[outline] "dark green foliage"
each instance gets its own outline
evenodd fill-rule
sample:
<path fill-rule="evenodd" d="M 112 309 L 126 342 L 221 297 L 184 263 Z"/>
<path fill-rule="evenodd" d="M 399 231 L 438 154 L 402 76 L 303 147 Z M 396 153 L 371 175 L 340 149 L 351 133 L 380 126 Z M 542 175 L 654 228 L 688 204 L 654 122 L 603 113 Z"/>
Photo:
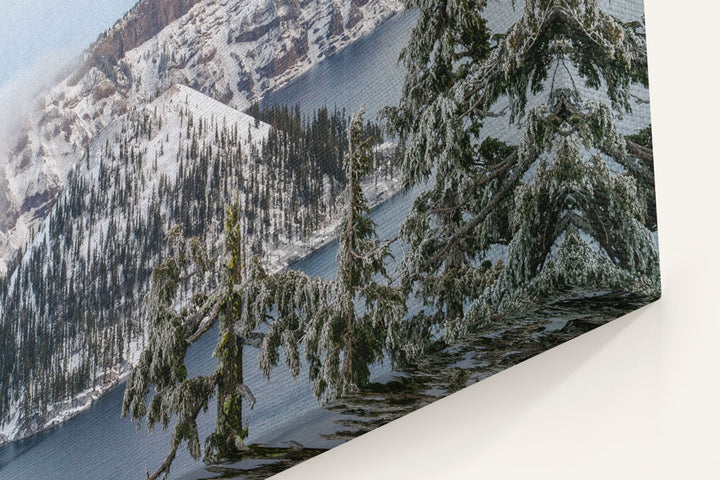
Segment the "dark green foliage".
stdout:
<path fill-rule="evenodd" d="M 433 330 L 426 320 L 443 325 L 447 333 L 452 336 L 464 315 L 464 301 L 486 282 L 485 275 L 476 275 L 465 267 L 475 256 L 475 239 L 465 238 L 453 243 L 436 262 L 431 259 L 443 242 L 455 237 L 465 226 L 464 205 L 468 202 L 477 202 L 476 188 L 468 184 L 467 180 L 481 161 L 478 157 L 478 148 L 473 145 L 473 138 L 482 126 L 482 112 L 472 112 L 466 120 L 451 116 L 448 92 L 467 79 L 471 67 L 484 61 L 490 53 L 490 33 L 481 14 L 486 2 L 430 0 L 405 2 L 408 8 L 420 7 L 420 18 L 413 31 L 408 47 L 402 52 L 402 59 L 408 69 L 400 105 L 386 110 L 385 115 L 392 132 L 407 140 L 402 168 L 407 188 L 426 181 L 434 172 L 434 185 L 416 199 L 413 210 L 403 226 L 401 236 L 411 249 L 401 263 L 404 288 L 409 292 L 414 290 L 418 298 L 435 312 L 430 318 L 425 315 L 416 317 L 417 324 L 413 327 L 416 332 Z M 487 144 L 485 153 L 491 153 L 493 146 Z"/>
<path fill-rule="evenodd" d="M 371 138 L 364 138 L 362 111 L 351 120 L 348 134 L 347 173 L 348 183 L 345 209 L 338 230 L 339 237 L 338 270 L 336 280 L 328 287 L 324 317 L 314 317 L 306 329 L 306 349 L 310 365 L 310 375 L 314 382 L 316 395 L 332 399 L 358 389 L 369 382 L 371 365 L 383 359 L 385 348 L 401 348 L 394 335 L 398 324 L 403 321 L 406 309 L 402 296 L 396 289 L 378 282 L 378 278 L 388 278 L 385 262 L 390 255 L 389 245 L 377 239 L 374 222 L 369 218 L 370 210 L 364 197 L 360 181 L 371 172 L 372 163 Z"/>
<path fill-rule="evenodd" d="M 122 414 L 139 420 L 146 417 L 150 430 L 159 422 L 167 429 L 172 415 L 178 415 L 172 438 L 170 454 L 151 478 L 167 475 L 181 442 L 187 439 L 188 451 L 197 460 L 200 456 L 196 420 L 198 413 L 207 408 L 210 398 L 217 394 L 217 418 L 214 431 L 206 440 L 204 461 L 214 462 L 243 455 L 249 428 L 243 417 L 243 403 L 253 407 L 256 399 L 244 381 L 243 348 L 252 344 L 260 348 L 260 366 L 267 377 L 278 363 L 281 349 L 285 351 L 285 362 L 296 377 L 300 371 L 300 348 L 304 348 L 315 395 L 327 400 L 357 389 L 369 382 L 371 365 L 384 357 L 385 349 L 402 349 L 395 324 L 402 321 L 406 312 L 403 294 L 396 289 L 376 282 L 377 275 L 387 277 L 384 263 L 390 246 L 378 241 L 360 183 L 371 171 L 373 139 L 365 136 L 361 113 L 350 122 L 348 133 L 347 173 L 348 183 L 345 212 L 338 228 L 340 239 L 338 276 L 333 282 L 310 278 L 296 270 L 267 274 L 255 257 L 244 267 L 241 219 L 243 211 L 237 206 L 227 208 L 224 241 L 227 260 L 220 285 L 209 294 L 203 287 L 193 295 L 179 295 L 179 285 L 195 275 L 204 275 L 208 256 L 197 239 L 185 240 L 178 226 L 169 232 L 170 255 L 153 270 L 152 290 L 148 297 L 151 333 L 148 344 L 127 385 Z M 189 345 L 201 337 L 215 323 L 219 324 L 217 347 L 214 354 L 218 360 L 217 368 L 210 377 L 186 378 L 185 356 Z M 152 386 L 156 392 L 146 409 L 144 402 Z M 186 298 L 195 299 L 179 310 L 175 305 L 187 303 Z"/>
<path fill-rule="evenodd" d="M 153 431 L 158 422 L 165 430 L 176 416 L 176 422 L 171 440 L 171 455 L 151 478 L 166 475 L 181 443 L 187 440 L 188 450 L 195 460 L 200 458 L 201 452 L 196 420 L 200 411 L 206 411 L 215 391 L 217 376 L 188 378 L 184 359 L 190 344 L 187 340 L 199 325 L 203 318 L 219 300 L 195 295 L 195 299 L 185 308 L 178 312 L 174 306 L 182 278 L 189 273 L 201 275 L 208 262 L 196 239 L 186 240 L 179 228 L 174 228 L 168 235 L 168 257 L 152 271 L 152 287 L 147 300 L 150 325 L 148 343 L 152 347 L 144 350 L 128 381 L 123 402 L 122 414 L 138 420 L 145 418 L 149 430 Z M 154 393 L 146 406 L 146 399 L 153 387 Z"/>
<path fill-rule="evenodd" d="M 165 132 L 171 120 L 162 116 L 162 112 L 134 111 L 120 121 L 118 132 L 87 155 L 70 176 L 65 190 L 48 217 L 48 230 L 13 263 L 9 273 L 0 283 L 0 417 L 7 418 L 19 407 L 28 416 L 46 414 L 47 406 L 67 401 L 91 387 L 108 387 L 117 380 L 118 370 L 128 368 L 128 353 L 142 342 L 145 334 L 142 301 L 151 284 L 153 266 L 170 257 L 163 237 L 171 225 L 179 225 L 186 236 L 200 238 L 213 259 L 220 253 L 221 222 L 227 200 L 244 194 L 242 221 L 245 253 L 259 255 L 278 246 L 307 239 L 316 230 L 327 225 L 339 208 L 338 200 L 346 185 L 343 157 L 347 149 L 347 120 L 339 113 L 329 114 L 325 108 L 305 121 L 287 108 L 257 111 L 264 119 L 273 116 L 279 129 L 272 129 L 261 150 L 245 148 L 238 128 L 223 121 L 201 122 L 183 108 L 179 139 Z M 166 158 L 172 141 L 178 145 L 176 180 L 155 167 L 159 162 L 143 149 L 148 137 L 163 140 Z M 194 278 L 178 287 L 183 294 L 193 288 L 217 285 L 223 275 L 215 269 L 202 279 Z M 374 173 L 387 176 L 391 158 L 374 155 Z M 365 137 L 379 128 L 366 123 Z M 26 385 L 34 385 L 25 395 L 20 395 Z M 279 131 L 287 127 L 293 135 Z M 169 295 L 175 286 L 167 285 Z"/>
<path fill-rule="evenodd" d="M 436 325 L 450 341 L 472 323 L 485 323 L 542 296 L 548 296 L 562 290 L 616 288 L 645 293 L 658 289 L 657 254 L 651 232 L 655 229 L 651 151 L 642 135 L 625 140 L 614 131 L 619 115 L 631 112 L 630 85 L 647 86 L 647 68 L 643 24 L 624 24 L 602 10 L 596 0 L 527 0 L 521 17 L 506 33 L 483 37 L 485 48 L 468 49 L 461 28 L 471 24 L 481 31 L 484 2 L 406 1 L 409 7 L 421 7 L 421 17 L 402 58 L 409 69 L 399 106 L 384 111 L 392 130 L 405 141 L 403 171 L 406 187 L 424 187 L 400 232 L 409 248 L 400 266 L 402 284 L 428 307 L 414 317 L 408 328 L 417 343 L 437 334 Z M 509 107 L 508 118 L 525 131 L 515 146 L 487 136 L 481 128 L 491 117 L 502 117 Z M 608 105 L 598 105 L 582 98 L 587 90 L 604 90 Z M 606 161 L 613 161 L 625 168 L 624 174 L 607 168 Z"/>
<path fill-rule="evenodd" d="M 628 169 L 630 175 L 636 180 L 638 188 L 638 192 L 644 201 L 644 222 L 646 227 L 652 231 L 658 230 L 657 219 L 656 198 L 654 184 L 654 167 L 653 154 L 652 131 L 650 126 L 649 126 L 628 137 L 627 150 L 632 155 L 621 164 Z"/>
<path fill-rule="evenodd" d="M 294 375 L 299 371 L 299 349 L 302 341 L 316 398 L 328 401 L 360 388 L 369 382 L 371 365 L 383 359 L 386 351 L 405 351 L 407 346 L 402 340 L 400 332 L 406 309 L 404 298 L 400 290 L 381 282 L 387 275 L 385 261 L 390 256 L 389 244 L 377 238 L 374 223 L 369 217 L 369 209 L 360 183 L 371 171 L 373 138 L 367 136 L 360 112 L 351 120 L 348 132 L 346 163 L 348 184 L 342 218 L 337 230 L 340 242 L 338 254 L 338 274 L 332 282 L 309 278 L 298 272 L 290 271 L 272 281 L 277 316 L 263 343 L 261 366 L 268 377 L 271 369 L 278 361 L 280 347 L 284 348 L 287 362 L 292 366 Z"/>
<path fill-rule="evenodd" d="M 1 321 L 2 414 L 18 400 L 12 393 L 31 378 L 40 378 L 35 389 L 19 403 L 25 417 L 86 388 L 123 359 L 123 352 L 144 334 L 136 299 L 152 284 L 146 307 L 151 335 L 127 386 L 123 413 L 167 429 L 176 417 L 169 456 L 153 476 L 165 475 L 183 441 L 194 458 L 202 456 L 195 418 L 217 396 L 217 427 L 204 444 L 206 461 L 235 458 L 248 450 L 244 409 L 257 401 L 244 380 L 243 349 L 259 348 L 260 367 L 266 376 L 283 360 L 295 377 L 300 374 L 304 354 L 316 398 L 328 401 L 368 386 L 372 365 L 388 357 L 406 363 L 429 351 L 437 352 L 474 328 L 504 318 L 523 307 L 554 296 L 574 297 L 607 289 L 651 298 L 659 293 L 651 133 L 649 128 L 624 138 L 615 128 L 620 116 L 631 111 L 630 86 L 648 86 L 642 23 L 624 24 L 602 11 L 595 0 L 527 0 L 521 18 L 505 33 L 492 37 L 481 14 L 487 2 L 466 0 L 406 0 L 409 8 L 420 8 L 420 19 L 402 56 L 408 72 L 400 104 L 383 112 L 392 131 L 404 144 L 402 167 L 405 188 L 423 188 L 400 232 L 407 250 L 399 268 L 399 288 L 388 277 L 389 244 L 377 238 L 360 182 L 380 168 L 392 169 L 392 161 L 379 161 L 373 149 L 381 140 L 378 126 L 323 109 L 304 119 L 298 107 L 250 108 L 251 115 L 274 126 L 259 148 L 241 149 L 237 128 L 184 115 L 180 141 L 178 181 L 159 175 L 144 211 L 138 208 L 148 170 L 159 159 L 146 157 L 137 140 L 151 138 L 162 128 L 163 120 L 145 112 L 128 120 L 117 152 L 108 145 L 97 160 L 97 183 L 88 182 L 81 174 L 71 177 L 69 191 L 48 220 L 48 229 L 0 288 L 2 314 L 16 317 L 19 327 Z M 340 214 L 338 275 L 330 282 L 293 271 L 266 273 L 257 257 L 273 246 L 304 239 Z M 217 369 L 211 376 L 188 378 L 184 361 L 187 347 L 218 323 Z M 523 137 L 509 143 L 487 135 L 485 123 L 506 113 Z M 107 231 L 83 243 L 85 228 L 106 219 Z M 224 248 L 218 221 L 228 198 L 243 197 L 225 215 Z M 407 318 L 406 296 L 415 294 L 423 306 L 412 318 Z M 447 390 L 462 388 L 469 379 L 453 370 Z M 605 101 L 587 100 L 588 89 L 601 91 Z M 567 74 L 570 84 L 555 83 L 559 72 Z M 73 355 L 80 357 L 76 369 L 66 364 Z"/>
<path fill-rule="evenodd" d="M 652 130 L 651 126 L 649 126 L 628 137 L 629 140 L 647 149 L 652 150 L 653 146 L 652 139 Z"/>
<path fill-rule="evenodd" d="M 206 410 L 212 397 L 217 396 L 217 418 L 215 431 L 205 440 L 205 461 L 214 462 L 231 457 L 246 449 L 244 442 L 248 435 L 248 425 L 243 423 L 243 402 L 254 407 L 255 397 L 244 382 L 243 350 L 248 340 L 259 334 L 258 329 L 269 324 L 271 301 L 268 279 L 255 260 L 247 270 L 242 267 L 243 248 L 240 223 L 241 210 L 237 206 L 226 210 L 225 253 L 227 258 L 220 285 L 209 293 L 202 287 L 192 295 L 180 294 L 179 286 L 194 276 L 203 276 L 208 262 L 206 253 L 197 239 L 186 240 L 178 226 L 168 233 L 169 256 L 153 270 L 152 288 L 147 299 L 150 335 L 138 365 L 134 368 L 126 387 L 122 413 L 140 422 L 144 417 L 151 432 L 158 422 L 165 430 L 173 417 L 177 416 L 171 441 L 171 451 L 165 461 L 150 478 L 166 477 L 180 445 L 186 440 L 189 453 L 197 460 L 202 456 L 197 428 L 197 415 Z M 189 347 L 215 324 L 219 322 L 218 341 L 214 354 L 218 361 L 217 369 L 210 375 L 188 378 L 185 357 Z M 152 388 L 154 392 L 146 408 L 146 399 Z"/>

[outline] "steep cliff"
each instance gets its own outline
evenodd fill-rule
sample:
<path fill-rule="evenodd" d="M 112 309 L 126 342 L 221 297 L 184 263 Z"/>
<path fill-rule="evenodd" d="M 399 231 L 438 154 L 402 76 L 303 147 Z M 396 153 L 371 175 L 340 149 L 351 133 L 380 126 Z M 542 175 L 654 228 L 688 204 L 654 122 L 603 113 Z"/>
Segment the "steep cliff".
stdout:
<path fill-rule="evenodd" d="M 31 238 L 66 184 L 68 174 L 85 153 L 92 139 L 116 118 L 126 113 L 134 106 L 151 102 L 172 85 L 186 85 L 232 107 L 242 109 L 301 74 L 324 58 L 370 32 L 380 23 L 400 10 L 401 3 L 394 0 L 142 0 L 122 19 L 91 46 L 74 72 L 40 98 L 29 119 L 9 151 L 0 153 L 0 207 L 0 275 L 4 274 L 11 259 Z"/>

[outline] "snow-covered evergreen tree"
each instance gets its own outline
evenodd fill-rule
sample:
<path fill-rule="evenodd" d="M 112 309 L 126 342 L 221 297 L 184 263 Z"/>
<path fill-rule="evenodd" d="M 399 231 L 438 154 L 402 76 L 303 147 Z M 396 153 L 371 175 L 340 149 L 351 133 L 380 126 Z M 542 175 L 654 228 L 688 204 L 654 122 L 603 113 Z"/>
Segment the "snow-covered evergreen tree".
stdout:
<path fill-rule="evenodd" d="M 316 399 L 328 401 L 357 390 L 369 382 L 371 365 L 382 360 L 387 352 L 412 355 L 413 351 L 407 351 L 402 332 L 406 311 L 404 296 L 399 288 L 389 285 L 385 262 L 390 255 L 389 243 L 377 238 L 374 222 L 369 218 L 370 210 L 363 193 L 361 181 L 370 173 L 373 161 L 372 148 L 373 139 L 368 137 L 363 128 L 363 110 L 353 115 L 348 128 L 348 151 L 346 158 L 347 190 L 342 218 L 337 230 L 339 238 L 337 277 L 330 281 L 309 278 L 298 272 L 289 272 L 275 283 L 275 304 L 278 314 L 286 323 L 275 322 L 265 338 L 263 351 L 271 354 L 261 358 L 261 365 L 267 377 L 278 360 L 278 347 L 283 346 L 286 354 L 297 358 L 298 342 L 302 340 Z M 302 330 L 302 338 L 295 332 L 300 323 Z"/>
<path fill-rule="evenodd" d="M 511 241 L 509 245 L 507 264 L 490 291 L 473 303 L 470 311 L 481 316 L 514 309 L 537 298 L 546 298 L 560 292 L 577 290 L 583 293 L 602 290 L 623 291 L 650 296 L 657 295 L 659 268 L 657 251 L 651 230 L 647 226 L 645 197 L 639 193 L 637 180 L 628 174 L 621 174 L 611 168 L 627 159 L 626 139 L 615 131 L 611 108 L 593 101 L 581 101 L 576 91 L 559 88 L 551 94 L 549 103 L 532 110 L 528 116 L 532 136 L 527 135 L 524 152 L 532 152 L 533 179 L 517 186 L 510 216 Z"/>
<path fill-rule="evenodd" d="M 363 138 L 363 110 L 353 116 L 348 129 L 347 179 L 348 183 L 345 209 L 339 227 L 338 273 L 334 282 L 329 287 L 326 314 L 313 316 L 306 329 L 306 348 L 317 395 L 323 394 L 330 399 L 355 390 L 370 381 L 370 364 L 382 360 L 386 347 L 392 350 L 401 348 L 397 335 L 399 324 L 404 321 L 406 309 L 403 297 L 398 289 L 377 280 L 388 279 L 385 262 L 390 255 L 389 244 L 377 238 L 374 222 L 369 218 L 370 211 L 362 190 L 361 180 L 370 173 L 372 165 L 371 138 Z"/>
<path fill-rule="evenodd" d="M 243 422 L 243 403 L 253 407 L 256 399 L 244 381 L 243 349 L 247 346 L 261 346 L 262 331 L 272 326 L 272 290 L 281 274 L 268 277 L 255 257 L 245 268 L 242 262 L 244 246 L 241 239 L 240 207 L 227 208 L 225 235 L 226 264 L 222 283 L 209 294 L 201 289 L 185 301 L 179 290 L 180 285 L 196 275 L 204 275 L 209 264 L 204 246 L 196 239 L 185 239 L 180 228 L 173 228 L 167 236 L 171 254 L 153 270 L 152 289 L 148 296 L 148 314 L 150 318 L 149 341 L 127 383 L 122 413 L 140 422 L 144 417 L 151 432 L 159 422 L 165 430 L 175 415 L 177 419 L 173 431 L 170 454 L 150 478 L 166 477 L 180 444 L 187 440 L 187 449 L 193 458 L 199 459 L 202 455 L 196 420 L 199 413 L 206 410 L 213 396 L 217 395 L 217 417 L 215 431 L 206 439 L 204 457 L 209 463 L 230 457 L 244 451 L 249 426 Z M 219 361 L 216 370 L 209 376 L 188 377 L 185 359 L 188 348 L 217 323 L 219 324 L 217 346 L 214 354 Z M 148 405 L 145 400 L 153 387 L 154 393 Z M 291 368 L 297 369 L 297 363 L 288 357 Z"/>
<path fill-rule="evenodd" d="M 635 83 L 647 88 L 647 60 L 642 22 L 623 23 L 600 8 L 597 0 L 526 0 L 519 20 L 504 34 L 494 35 L 488 48 L 470 50 L 462 34 L 464 26 L 481 25 L 485 2 L 407 0 L 407 5 L 421 8 L 421 18 L 403 55 L 409 71 L 400 105 L 385 112 L 392 129 L 406 141 L 403 169 L 407 188 L 428 182 L 427 190 L 419 196 L 401 232 L 409 248 L 400 268 L 405 286 L 416 293 L 436 313 L 416 315 L 415 322 L 421 329 L 441 323 L 450 339 L 470 323 L 484 320 L 536 297 L 570 289 L 618 288 L 639 293 L 657 293 L 658 285 L 657 253 L 651 232 L 655 227 L 652 202 L 652 151 L 649 145 L 618 135 L 615 126 L 621 115 L 632 111 L 630 87 Z M 488 118 L 506 113 L 511 121 L 524 131 L 521 143 L 512 146 L 486 135 L 482 128 Z M 508 253 L 506 262 L 489 256 L 493 247 L 505 245 Z M 606 101 L 598 102 L 587 98 L 590 91 L 603 91 Z M 455 312 L 473 302 L 461 315 Z"/>
<path fill-rule="evenodd" d="M 254 108 L 252 119 L 190 89 L 176 86 L 150 106 L 137 105 L 88 146 L 86 157 L 69 176 L 67 187 L 50 213 L 38 240 L 13 262 L 10 275 L 0 280 L 0 428 L 15 423 L 11 438 L 29 434 L 80 411 L 79 405 L 89 406 L 93 396 L 108 390 L 137 362 L 148 331 L 141 303 L 151 285 L 152 267 L 166 258 L 165 233 L 172 225 L 179 224 L 187 237 L 197 237 L 210 247 L 209 255 L 215 259 L 222 248 L 223 214 L 228 198 L 238 197 L 242 206 L 243 239 L 251 239 L 245 250 L 274 261 L 270 268 L 277 268 L 290 259 L 290 244 L 307 251 L 319 232 L 335 221 L 347 180 L 344 171 L 348 118 L 341 112 L 322 108 L 304 118 L 297 107 Z M 387 180 L 395 149 L 389 147 L 376 153 L 375 175 L 382 179 L 381 191 L 393 184 Z M 206 292 L 222 280 L 222 268 L 212 269 Z M 192 279 L 181 283 L 179 296 L 199 288 Z M 378 132 L 378 125 L 365 124 L 366 133 Z"/>
<path fill-rule="evenodd" d="M 431 323 L 441 323 L 449 334 L 455 331 L 463 317 L 465 299 L 475 294 L 486 282 L 485 275 L 479 275 L 467 268 L 475 256 L 477 239 L 466 236 L 449 244 L 442 257 L 431 263 L 428 257 L 447 241 L 453 238 L 465 227 L 466 219 L 462 210 L 474 195 L 466 185 L 477 158 L 473 139 L 482 125 L 484 112 L 474 111 L 462 118 L 456 115 L 448 93 L 456 84 L 465 82 L 471 66 L 483 62 L 490 52 L 490 33 L 481 14 L 486 5 L 485 1 L 472 2 L 449 0 L 407 0 L 406 8 L 419 8 L 420 16 L 401 58 L 407 69 L 402 99 L 399 106 L 385 111 L 391 131 L 406 140 L 406 152 L 402 163 L 405 187 L 410 188 L 433 178 L 434 185 L 417 198 L 414 208 L 403 227 L 402 236 L 411 249 L 401 265 L 405 287 L 409 290 L 414 289 L 424 304 L 435 308 L 434 316 L 424 319 Z"/>
<path fill-rule="evenodd" d="M 180 228 L 175 228 L 169 232 L 167 241 L 170 252 L 166 259 L 153 270 L 152 288 L 146 299 L 149 321 L 149 333 L 148 346 L 143 352 L 127 383 L 122 410 L 123 417 L 128 414 L 139 423 L 142 418 L 146 418 L 148 429 L 152 432 L 158 423 L 165 429 L 176 414 L 177 418 L 171 441 L 171 451 L 165 461 L 150 478 L 166 475 L 181 443 L 187 440 L 187 448 L 193 458 L 200 458 L 201 452 L 196 420 L 200 411 L 207 409 L 215 390 L 217 380 L 215 376 L 188 378 L 185 363 L 185 356 L 192 341 L 187 341 L 206 317 L 216 317 L 222 303 L 219 294 L 207 299 L 203 294 L 197 294 L 188 306 L 180 309 L 176 307 L 178 292 L 181 282 L 189 276 L 203 273 L 207 263 L 202 247 L 196 239 L 186 240 Z M 146 399 L 152 388 L 155 392 L 147 405 Z"/>
<path fill-rule="evenodd" d="M 186 239 L 178 226 L 168 233 L 169 256 L 154 269 L 148 304 L 150 327 L 149 342 L 127 384 L 122 413 L 138 421 L 145 418 L 150 431 L 159 423 L 165 430 L 176 415 L 170 452 L 165 461 L 149 478 L 167 476 L 178 449 L 184 440 L 192 457 L 198 459 L 202 456 L 196 420 L 200 412 L 206 410 L 213 396 L 217 396 L 216 430 L 206 439 L 204 457 L 208 463 L 235 457 L 247 451 L 245 443 L 249 430 L 243 416 L 244 405 L 254 406 L 256 399 L 244 380 L 243 350 L 247 345 L 260 348 L 259 365 L 268 379 L 282 352 L 292 375 L 299 376 L 303 348 L 317 399 L 329 400 L 356 389 L 369 381 L 371 364 L 384 358 L 386 351 L 403 349 L 399 325 L 407 312 L 401 290 L 380 282 L 378 277 L 387 277 L 385 261 L 389 255 L 389 244 L 378 240 L 360 182 L 372 170 L 372 138 L 368 138 L 360 113 L 353 117 L 348 128 L 347 178 L 348 184 L 345 212 L 338 228 L 340 239 L 338 279 L 328 281 L 291 270 L 267 274 L 255 256 L 244 265 L 240 206 L 228 207 L 226 212 L 225 245 L 226 264 L 220 285 L 208 294 L 202 281 L 198 292 L 189 295 L 179 288 L 195 276 L 203 277 L 212 265 L 202 243 L 196 239 Z M 188 377 L 185 362 L 186 350 L 217 323 L 219 327 L 215 355 L 219 361 L 216 370 L 209 376 Z M 155 393 L 146 405 L 152 387 Z"/>

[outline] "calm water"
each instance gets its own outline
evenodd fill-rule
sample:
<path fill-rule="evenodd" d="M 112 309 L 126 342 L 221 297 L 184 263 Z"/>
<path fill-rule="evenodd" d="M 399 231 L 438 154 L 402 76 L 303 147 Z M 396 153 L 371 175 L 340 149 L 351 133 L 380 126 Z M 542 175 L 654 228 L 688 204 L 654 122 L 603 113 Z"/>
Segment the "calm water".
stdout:
<path fill-rule="evenodd" d="M 37 479 L 41 478 L 91 480 L 129 478 L 139 479 L 143 477 L 146 467 L 152 471 L 161 463 L 168 451 L 169 435 L 159 430 L 150 436 L 145 428 L 137 430 L 132 422 L 120 416 L 124 384 L 110 391 L 90 408 L 62 425 L 28 439 L 0 447 L 0 479 Z M 311 386 L 307 380 L 307 371 L 303 371 L 297 380 L 292 379 L 285 367 L 281 366 L 274 371 L 271 384 L 262 378 L 257 367 L 257 352 L 247 348 L 245 357 L 246 379 L 258 400 L 254 409 L 247 412 L 251 442 L 271 442 L 279 437 L 279 432 L 289 430 L 283 440 L 289 439 L 304 442 L 309 434 L 297 425 L 298 418 L 314 419 L 322 415 L 311 394 Z M 411 203 L 411 197 L 396 196 L 375 210 L 372 216 L 380 227 L 379 234 L 384 238 L 395 236 L 400 219 L 406 215 Z M 337 241 L 333 241 L 293 266 L 313 276 L 334 277 L 336 267 Z M 212 330 L 190 349 L 187 359 L 191 374 L 209 373 L 215 367 L 215 361 L 210 355 L 215 346 L 216 330 Z M 171 477 L 191 479 L 208 473 L 182 449 L 173 465 Z M 201 440 L 211 432 L 215 418 L 214 404 L 199 420 Z M 389 368 L 381 365 L 375 369 L 378 376 Z M 289 429 L 283 428 L 288 422 L 294 423 Z M 327 442 L 319 447 L 328 446 L 338 442 Z"/>
<path fill-rule="evenodd" d="M 147 467 L 151 472 L 161 463 L 168 451 L 169 433 L 158 431 L 150 435 L 144 426 L 139 431 L 132 422 L 120 416 L 124 385 L 119 385 L 104 396 L 89 409 L 60 426 L 27 439 L 0 447 L 0 479 L 66 479 L 89 480 L 131 478 L 143 478 Z M 267 98 L 266 104 L 300 104 L 306 113 L 324 105 L 354 111 L 364 104 L 369 118 L 373 118 L 379 108 L 396 102 L 400 94 L 402 82 L 402 71 L 396 64 L 399 51 L 406 42 L 416 16 L 401 14 L 390 19 L 370 35 L 329 58 L 302 77 Z M 306 371 L 295 381 L 285 367 L 274 370 L 271 384 L 262 378 L 257 368 L 257 353 L 248 348 L 245 359 L 247 381 L 258 400 L 254 409 L 248 412 L 251 442 L 266 441 L 276 435 L 289 420 L 311 415 L 319 407 L 312 397 Z M 381 228 L 380 237 L 391 238 L 409 209 L 411 198 L 396 197 L 373 211 L 373 217 Z M 329 277 L 335 274 L 337 244 L 336 240 L 294 265 L 311 275 Z M 216 363 L 209 355 L 215 347 L 216 335 L 211 331 L 189 351 L 187 361 L 191 374 L 209 373 Z M 182 448 L 172 467 L 171 478 L 195 478 L 203 474 L 202 463 L 194 462 Z M 214 424 L 215 413 L 214 406 L 199 418 L 201 440 L 209 434 Z"/>
<path fill-rule="evenodd" d="M 431 369 L 407 375 L 411 394 L 401 399 L 397 393 L 385 390 L 364 392 L 362 398 L 347 398 L 343 405 L 320 408 L 312 397 L 306 370 L 295 381 L 283 365 L 273 372 L 272 385 L 262 378 L 257 368 L 257 353 L 251 349 L 245 350 L 246 381 L 258 399 L 255 409 L 246 412 L 250 427 L 250 441 L 275 445 L 291 439 L 312 447 L 329 447 L 417 408 L 439 397 L 504 369 L 643 304 L 644 300 L 599 297 L 592 300 L 559 302 L 516 319 L 509 319 L 502 329 L 486 333 L 440 357 L 427 359 Z M 60 426 L 26 440 L 0 447 L 0 479 L 143 479 L 146 468 L 152 471 L 162 462 L 168 451 L 169 433 L 159 432 L 149 435 L 144 427 L 138 431 L 133 423 L 119 416 L 125 385 L 120 385 L 103 397 L 88 410 Z M 324 61 L 302 77 L 264 99 L 264 105 L 299 104 L 304 114 L 324 105 L 352 112 L 365 105 L 368 119 L 374 118 L 381 106 L 395 104 L 401 92 L 402 69 L 397 66 L 397 59 L 417 16 L 404 14 L 392 18 L 370 35 Z M 375 210 L 372 215 L 378 225 L 380 238 L 393 238 L 413 202 L 411 196 L 396 196 Z M 337 244 L 335 240 L 293 266 L 311 275 L 329 278 L 335 275 Z M 191 374 L 209 373 L 216 363 L 210 356 L 217 336 L 211 331 L 190 349 L 187 361 Z M 171 478 L 193 480 L 210 476 L 201 463 L 193 461 L 182 448 L 171 470 Z M 495 16 L 491 26 L 495 31 L 505 29 L 519 13 L 506 9 Z M 215 413 L 214 406 L 199 418 L 201 441 L 209 434 L 214 425 Z M 508 133 L 507 121 L 498 120 L 485 126 L 502 137 Z M 390 379 L 389 365 L 379 365 L 373 369 L 375 380 Z M 645 106 L 638 106 L 634 120 L 645 125 L 650 115 Z M 356 418 L 356 411 L 372 411 L 372 418 Z M 338 433 L 338 418 L 343 419 L 347 432 Z M 638 124 L 628 120 L 620 128 L 630 130 Z M 368 401 L 376 401 L 371 409 L 366 409 Z"/>
<path fill-rule="evenodd" d="M 316 66 L 300 78 L 277 91 L 269 94 L 261 101 L 262 105 L 271 106 L 279 104 L 299 104 L 303 113 L 310 113 L 321 107 L 344 109 L 350 114 L 365 105 L 367 119 L 373 119 L 380 108 L 397 103 L 401 93 L 404 70 L 397 62 L 401 50 L 407 43 L 412 28 L 417 17 L 416 12 L 398 14 L 382 24 L 370 35 L 359 40 Z"/>

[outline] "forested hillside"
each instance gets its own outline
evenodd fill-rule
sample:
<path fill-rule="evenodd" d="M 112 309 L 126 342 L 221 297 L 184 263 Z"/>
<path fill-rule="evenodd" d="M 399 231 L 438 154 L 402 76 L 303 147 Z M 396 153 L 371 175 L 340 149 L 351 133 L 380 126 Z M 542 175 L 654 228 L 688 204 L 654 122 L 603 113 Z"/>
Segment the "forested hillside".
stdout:
<path fill-rule="evenodd" d="M 309 118 L 301 118 L 298 108 L 251 109 L 255 117 L 240 113 L 186 87 L 176 86 L 149 106 L 137 108 L 113 124 L 90 145 L 81 164 L 71 173 L 67 188 L 28 250 L 0 286 L 0 391 L 0 421 L 10 433 L 25 434 L 41 429 L 82 407 L 127 372 L 146 336 L 142 305 L 152 269 L 163 253 L 166 232 L 177 223 L 188 233 L 206 239 L 211 256 L 218 253 L 226 203 L 238 201 L 242 208 L 243 235 L 249 240 L 246 253 L 268 258 L 270 268 L 279 268 L 303 251 L 303 246 L 319 240 L 312 235 L 331 226 L 346 180 L 341 162 L 345 151 L 347 120 L 343 114 L 322 109 Z M 393 148 L 376 148 L 376 172 L 387 174 Z M 218 280 L 209 275 L 195 282 L 211 285 Z M 367 135 L 379 134 L 377 126 L 366 125 Z M 389 189 L 382 176 L 380 187 Z"/>

